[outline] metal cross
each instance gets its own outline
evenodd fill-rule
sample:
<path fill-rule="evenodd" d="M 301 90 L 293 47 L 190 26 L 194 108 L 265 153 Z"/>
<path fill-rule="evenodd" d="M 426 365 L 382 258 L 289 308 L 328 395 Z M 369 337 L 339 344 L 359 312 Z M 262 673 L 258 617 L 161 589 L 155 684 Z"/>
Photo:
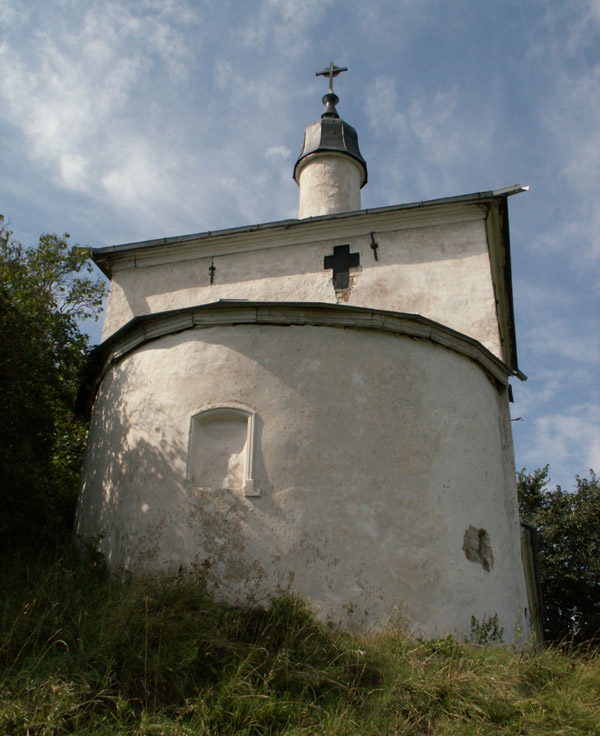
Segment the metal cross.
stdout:
<path fill-rule="evenodd" d="M 344 67 L 336 67 L 333 61 L 331 61 L 329 67 L 315 74 L 317 76 L 322 76 L 329 77 L 329 88 L 328 92 L 333 94 L 333 78 L 337 76 L 342 72 L 349 70 Z"/>
<path fill-rule="evenodd" d="M 349 270 L 360 265 L 360 253 L 350 253 L 350 246 L 347 244 L 333 247 L 334 254 L 324 257 L 324 269 L 333 269 L 333 283 L 335 289 L 347 289 L 349 286 Z"/>

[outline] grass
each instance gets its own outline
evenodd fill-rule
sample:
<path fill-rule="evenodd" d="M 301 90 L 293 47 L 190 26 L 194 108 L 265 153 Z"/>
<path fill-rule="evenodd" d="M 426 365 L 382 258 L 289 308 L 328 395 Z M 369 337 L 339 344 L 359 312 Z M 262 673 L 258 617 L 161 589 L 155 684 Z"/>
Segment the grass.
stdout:
<path fill-rule="evenodd" d="M 299 600 L 286 596 L 273 601 L 267 610 L 226 606 L 209 597 L 201 581 L 185 575 L 162 580 L 132 579 L 109 583 L 98 568 L 68 555 L 55 563 L 10 561 L 0 579 L 4 593 L 0 615 L 0 735 L 13 736 L 132 734 L 140 735 L 269 734 L 340 734 L 473 735 L 486 734 L 567 735 L 600 733 L 600 660 L 597 653 L 550 648 L 539 651 L 483 647 L 450 639 L 418 642 L 399 629 L 376 636 L 353 636 L 319 623 Z"/>

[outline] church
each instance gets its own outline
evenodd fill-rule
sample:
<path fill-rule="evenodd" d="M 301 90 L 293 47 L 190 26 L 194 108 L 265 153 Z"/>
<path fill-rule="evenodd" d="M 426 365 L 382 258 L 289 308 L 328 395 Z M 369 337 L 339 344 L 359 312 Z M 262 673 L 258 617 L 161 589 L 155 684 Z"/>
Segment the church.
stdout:
<path fill-rule="evenodd" d="M 216 595 L 235 603 L 260 603 L 287 590 L 303 597 L 321 618 L 351 629 L 376 631 L 401 622 L 420 636 L 470 635 L 472 621 L 497 620 L 507 643 L 538 629 L 539 609 L 531 541 L 519 523 L 509 405 L 509 378 L 526 378 L 518 369 L 511 283 L 508 199 L 524 190 L 520 186 L 413 203 L 361 210 L 360 193 L 368 178 L 355 129 L 339 117 L 332 80 L 343 70 L 332 63 L 321 74 L 330 80 L 321 118 L 307 127 L 293 174 L 300 193 L 299 218 L 95 249 L 92 257 L 111 282 L 102 343 L 93 351 L 85 390 L 91 421 L 76 523 L 78 537 L 97 541 L 110 569 L 146 573 L 184 569 L 203 574 Z"/>

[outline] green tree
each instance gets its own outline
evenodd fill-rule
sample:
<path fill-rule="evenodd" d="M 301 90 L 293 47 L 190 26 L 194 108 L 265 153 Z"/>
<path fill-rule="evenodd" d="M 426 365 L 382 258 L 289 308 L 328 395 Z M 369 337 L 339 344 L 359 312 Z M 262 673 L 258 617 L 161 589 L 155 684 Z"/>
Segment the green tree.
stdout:
<path fill-rule="evenodd" d="M 104 282 L 93 276 L 93 267 L 89 260 L 89 250 L 70 245 L 68 235 L 42 234 L 36 247 L 27 249 L 14 239 L 0 216 L 0 399 L 0 548 L 5 549 L 38 547 L 69 531 L 71 526 L 86 427 L 74 411 L 80 372 L 87 352 L 87 337 L 78 325 L 84 319 L 97 319 L 105 290 Z"/>
<path fill-rule="evenodd" d="M 547 638 L 555 641 L 570 637 L 576 642 L 596 640 L 600 637 L 600 483 L 592 469 L 589 479 L 576 476 L 576 489 L 571 493 L 558 486 L 552 490 L 548 489 L 548 466 L 528 474 L 524 468 L 519 475 L 518 487 L 521 518 L 537 528 L 541 584 L 545 608 L 545 626 Z"/>

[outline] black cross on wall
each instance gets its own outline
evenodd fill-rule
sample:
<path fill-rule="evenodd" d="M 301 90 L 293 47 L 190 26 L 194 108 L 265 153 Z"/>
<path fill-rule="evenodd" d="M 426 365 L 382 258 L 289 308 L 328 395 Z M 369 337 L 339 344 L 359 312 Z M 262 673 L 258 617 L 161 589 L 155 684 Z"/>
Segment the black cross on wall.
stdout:
<path fill-rule="evenodd" d="M 333 269 L 333 283 L 335 289 L 347 289 L 349 286 L 349 269 L 360 265 L 360 255 L 358 252 L 354 253 L 350 253 L 350 246 L 347 244 L 344 245 L 334 246 L 333 255 L 326 256 L 324 259 L 324 269 Z"/>

